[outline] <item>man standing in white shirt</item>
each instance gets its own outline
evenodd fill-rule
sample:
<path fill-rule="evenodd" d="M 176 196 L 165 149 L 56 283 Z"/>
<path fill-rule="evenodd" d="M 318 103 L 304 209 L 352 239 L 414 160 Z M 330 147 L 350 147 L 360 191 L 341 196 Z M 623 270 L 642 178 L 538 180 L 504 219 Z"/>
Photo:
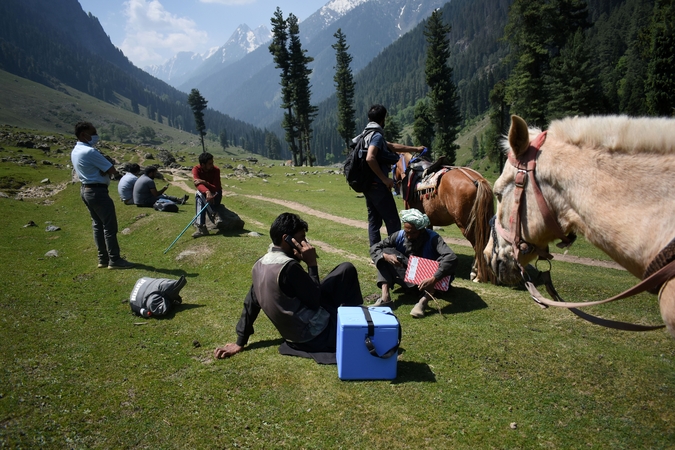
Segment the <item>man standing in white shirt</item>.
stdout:
<path fill-rule="evenodd" d="M 135 265 L 120 257 L 120 250 L 117 238 L 118 227 L 114 203 L 108 192 L 108 187 L 110 183 L 110 176 L 118 174 L 113 164 L 109 161 L 94 147 L 99 140 L 96 129 L 90 122 L 80 122 L 75 125 L 75 134 L 78 140 L 71 154 L 71 161 L 81 183 L 81 197 L 91 215 L 94 238 L 98 251 L 98 268 L 119 269 L 126 269 L 131 268 Z"/>

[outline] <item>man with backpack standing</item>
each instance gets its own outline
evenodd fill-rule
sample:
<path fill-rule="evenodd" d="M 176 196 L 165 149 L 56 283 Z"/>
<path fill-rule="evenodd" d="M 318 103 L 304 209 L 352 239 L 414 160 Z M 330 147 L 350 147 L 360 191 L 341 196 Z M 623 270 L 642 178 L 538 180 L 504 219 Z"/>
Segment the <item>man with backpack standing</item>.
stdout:
<path fill-rule="evenodd" d="M 424 146 L 415 147 L 394 143 L 389 143 L 384 140 L 383 132 L 387 111 L 383 105 L 377 104 L 371 106 L 368 112 L 369 122 L 363 133 L 372 132 L 367 147 L 366 161 L 374 176 L 370 187 L 364 191 L 368 215 L 368 228 L 370 247 L 381 241 L 380 229 L 384 221 L 389 236 L 402 228 L 398 215 L 397 207 L 392 192 L 394 181 L 388 176 L 392 165 L 398 161 L 398 153 L 419 152 L 424 151 Z"/>

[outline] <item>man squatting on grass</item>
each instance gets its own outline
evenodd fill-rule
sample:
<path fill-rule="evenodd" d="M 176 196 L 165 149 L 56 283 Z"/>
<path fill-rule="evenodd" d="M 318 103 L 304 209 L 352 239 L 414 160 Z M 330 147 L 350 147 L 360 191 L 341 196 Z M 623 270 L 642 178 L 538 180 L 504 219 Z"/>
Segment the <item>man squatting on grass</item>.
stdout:
<path fill-rule="evenodd" d="M 80 122 L 75 125 L 75 134 L 78 140 L 71 154 L 71 161 L 81 183 L 81 197 L 90 212 L 94 238 L 98 251 L 98 267 L 112 269 L 128 269 L 135 265 L 121 258 L 117 237 L 118 227 L 114 203 L 109 195 L 108 190 L 111 175 L 117 175 L 118 173 L 113 164 L 94 147 L 99 139 L 96 129 L 90 122 Z"/>
<path fill-rule="evenodd" d="M 157 166 L 149 166 L 145 168 L 144 173 L 136 182 L 133 189 L 133 200 L 137 207 L 153 207 L 156 201 L 165 202 L 170 202 L 181 205 L 185 204 L 189 196 L 185 195 L 181 198 L 170 196 L 164 194 L 170 185 L 168 184 L 160 190 L 157 190 L 156 185 L 154 181 L 158 174 Z"/>
<path fill-rule="evenodd" d="M 213 155 L 207 152 L 202 152 L 198 158 L 199 164 L 193 167 L 192 172 L 194 184 L 198 191 L 195 197 L 196 213 L 199 213 L 208 202 L 211 217 L 215 214 L 222 200 L 222 189 L 220 175 L 220 169 L 214 165 Z M 198 230 L 192 234 L 193 239 L 210 234 L 206 225 L 206 211 L 203 211 L 199 216 L 195 224 Z"/>
<path fill-rule="evenodd" d="M 397 283 L 410 289 L 416 286 L 404 281 L 409 257 L 412 255 L 439 262 L 439 268 L 433 276 L 422 281 L 416 288 L 421 292 L 427 292 L 433 295 L 435 283 L 450 274 L 452 282 L 457 264 L 457 258 L 453 251 L 449 248 L 441 236 L 432 230 L 428 229 L 430 222 L 428 217 L 416 209 L 409 209 L 400 211 L 403 229 L 393 234 L 371 247 L 370 251 L 371 257 L 378 270 L 377 283 L 382 290 L 382 297 L 376 301 L 375 306 L 390 306 L 392 302 L 390 295 L 390 287 Z M 429 295 L 425 293 L 411 311 L 412 316 L 418 318 L 424 317 L 424 310 L 430 299 Z"/>
<path fill-rule="evenodd" d="M 318 273 L 316 250 L 306 241 L 307 223 L 294 213 L 283 213 L 275 219 L 270 229 L 272 242 L 267 253 L 255 263 L 252 272 L 252 285 L 244 301 L 243 311 L 236 327 L 237 341 L 215 349 L 215 358 L 225 358 L 240 352 L 254 333 L 253 324 L 262 309 L 291 349 L 309 353 L 320 352 L 335 352 L 337 327 L 337 308 L 342 305 L 351 306 L 361 305 L 363 301 L 356 268 L 347 261 L 334 268 L 320 283 Z M 309 272 L 304 271 L 299 261 L 305 261 Z"/>

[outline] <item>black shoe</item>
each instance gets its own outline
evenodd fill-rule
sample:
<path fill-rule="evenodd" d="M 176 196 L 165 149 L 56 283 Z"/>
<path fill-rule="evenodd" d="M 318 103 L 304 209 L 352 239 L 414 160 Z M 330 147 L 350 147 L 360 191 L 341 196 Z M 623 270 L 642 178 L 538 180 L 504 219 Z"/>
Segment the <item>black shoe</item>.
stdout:
<path fill-rule="evenodd" d="M 185 194 L 187 195 L 184 195 L 182 200 L 180 204 L 183 205 L 185 205 L 188 199 L 189 199 L 189 195 Z"/>
<path fill-rule="evenodd" d="M 129 269 L 134 267 L 135 266 L 133 263 L 129 262 L 124 259 L 120 259 L 116 261 L 111 261 L 108 266 L 108 269 Z"/>

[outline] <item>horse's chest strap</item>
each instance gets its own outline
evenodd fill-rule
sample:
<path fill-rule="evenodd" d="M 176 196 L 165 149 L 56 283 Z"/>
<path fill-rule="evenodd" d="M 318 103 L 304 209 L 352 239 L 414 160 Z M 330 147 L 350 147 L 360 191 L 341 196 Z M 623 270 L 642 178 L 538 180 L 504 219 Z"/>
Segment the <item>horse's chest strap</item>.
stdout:
<path fill-rule="evenodd" d="M 663 248 L 651 262 L 646 269 L 643 275 L 643 279 L 647 278 L 660 269 L 664 267 L 673 261 L 675 261 L 675 237 L 672 241 Z M 658 292 L 659 287 L 652 291 L 652 293 Z"/>

